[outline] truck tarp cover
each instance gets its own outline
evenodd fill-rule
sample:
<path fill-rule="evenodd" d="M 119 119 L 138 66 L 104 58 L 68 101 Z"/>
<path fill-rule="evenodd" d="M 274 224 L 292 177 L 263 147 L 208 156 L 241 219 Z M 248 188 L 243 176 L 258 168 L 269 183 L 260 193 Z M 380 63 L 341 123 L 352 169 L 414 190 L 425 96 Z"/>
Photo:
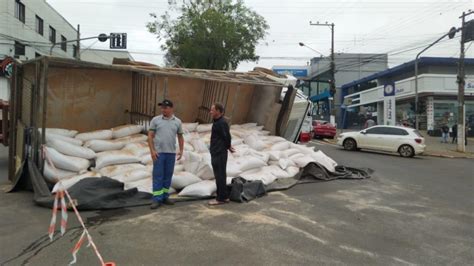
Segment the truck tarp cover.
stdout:
<path fill-rule="evenodd" d="M 140 192 L 135 188 L 127 190 L 123 189 L 124 184 L 115 180 L 105 177 L 97 178 L 93 177 L 81 180 L 71 187 L 68 191 L 71 196 L 74 200 L 79 210 L 95 210 L 120 208 L 138 206 L 150 204 L 151 200 L 151 194 Z M 340 166 L 336 166 L 336 172 L 332 173 L 326 170 L 325 167 L 317 163 L 311 163 L 304 167 L 294 178 L 279 179 L 265 187 L 266 192 L 288 189 L 298 184 L 310 183 L 328 181 L 338 179 L 364 179 L 369 178 L 373 171 L 370 169 L 363 169 Z M 34 191 L 34 199 L 35 203 L 41 206 L 51 208 L 53 204 L 54 199 L 46 182 L 35 164 L 28 161 L 21 177 L 17 181 L 12 190 L 31 189 Z M 176 201 L 197 200 L 203 198 L 187 198 L 177 197 Z"/>

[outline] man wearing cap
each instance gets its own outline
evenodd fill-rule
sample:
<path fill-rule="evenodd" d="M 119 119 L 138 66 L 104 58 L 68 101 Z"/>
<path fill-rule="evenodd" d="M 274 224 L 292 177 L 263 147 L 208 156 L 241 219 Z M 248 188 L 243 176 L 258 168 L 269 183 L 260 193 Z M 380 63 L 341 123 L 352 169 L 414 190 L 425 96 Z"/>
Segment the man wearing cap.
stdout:
<path fill-rule="evenodd" d="M 151 121 L 148 136 L 148 142 L 153 162 L 153 201 L 150 208 L 155 210 L 163 204 L 171 205 L 174 204 L 169 198 L 169 190 L 174 170 L 175 160 L 180 160 L 183 152 L 184 142 L 182 124 L 181 120 L 173 115 L 173 103 L 169 100 L 164 99 L 160 104 L 162 114 L 153 118 Z M 179 147 L 179 151 L 176 155 L 176 139 L 178 139 Z"/>

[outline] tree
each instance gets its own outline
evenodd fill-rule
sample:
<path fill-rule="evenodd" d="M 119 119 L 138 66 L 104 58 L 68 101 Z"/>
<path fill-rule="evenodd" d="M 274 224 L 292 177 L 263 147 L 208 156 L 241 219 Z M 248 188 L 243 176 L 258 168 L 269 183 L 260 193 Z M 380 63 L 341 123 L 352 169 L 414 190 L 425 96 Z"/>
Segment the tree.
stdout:
<path fill-rule="evenodd" d="M 174 2 L 169 2 L 172 11 L 180 15 L 174 20 L 168 11 L 159 17 L 154 13 L 149 14 L 155 20 L 147 24 L 148 31 L 156 35 L 158 39 L 165 41 L 161 48 L 166 51 L 165 60 L 168 65 L 191 68 L 226 70 L 234 70 L 241 61 L 255 61 L 259 59 L 254 50 L 258 42 L 265 37 L 268 26 L 264 18 L 244 5 L 243 0 L 197 1 L 185 1 L 179 6 Z"/>

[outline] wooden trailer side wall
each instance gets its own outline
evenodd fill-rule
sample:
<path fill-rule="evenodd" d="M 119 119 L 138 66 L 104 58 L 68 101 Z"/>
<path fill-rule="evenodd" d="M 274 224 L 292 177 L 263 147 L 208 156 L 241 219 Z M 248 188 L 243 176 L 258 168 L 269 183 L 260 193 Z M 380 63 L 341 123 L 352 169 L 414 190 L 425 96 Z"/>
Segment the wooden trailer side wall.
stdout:
<path fill-rule="evenodd" d="M 48 78 L 47 111 L 46 127 L 56 127 L 77 130 L 81 132 L 109 128 L 129 122 L 129 113 L 131 102 L 132 73 L 108 70 L 75 68 L 50 68 Z"/>

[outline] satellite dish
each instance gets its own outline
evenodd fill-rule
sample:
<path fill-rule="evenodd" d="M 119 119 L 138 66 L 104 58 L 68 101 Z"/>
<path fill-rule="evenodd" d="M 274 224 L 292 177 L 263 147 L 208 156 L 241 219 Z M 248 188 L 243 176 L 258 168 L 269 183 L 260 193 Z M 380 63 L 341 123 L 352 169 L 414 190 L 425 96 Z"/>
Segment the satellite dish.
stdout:
<path fill-rule="evenodd" d="M 449 34 L 448 35 L 449 39 L 453 39 L 455 35 L 457 30 L 456 27 L 452 27 L 449 31 Z"/>

